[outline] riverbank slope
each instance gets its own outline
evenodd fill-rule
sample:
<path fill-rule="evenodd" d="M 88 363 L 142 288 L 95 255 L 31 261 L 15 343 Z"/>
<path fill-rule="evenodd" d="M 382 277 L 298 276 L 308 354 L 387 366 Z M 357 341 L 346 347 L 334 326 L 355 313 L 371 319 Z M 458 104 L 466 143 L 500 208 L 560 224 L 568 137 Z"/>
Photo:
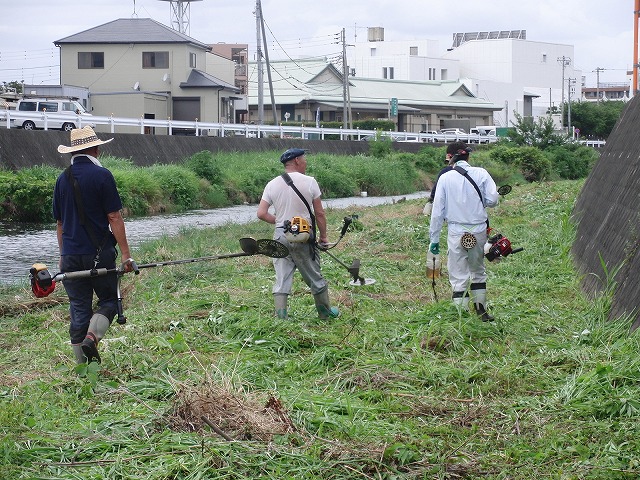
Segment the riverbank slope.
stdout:
<path fill-rule="evenodd" d="M 492 213 L 492 225 L 525 250 L 489 267 L 489 303 L 497 322 L 486 323 L 452 308 L 446 274 L 434 281 L 424 275 L 429 222 L 421 215 L 423 200 L 411 200 L 385 206 L 357 209 L 359 224 L 332 253 L 345 262 L 361 258 L 361 275 L 378 280 L 373 286 L 350 287 L 346 270 L 330 258 L 322 257 L 332 300 L 342 310 L 339 319 L 317 321 L 311 295 L 297 276 L 291 301 L 291 319 L 284 321 L 273 318 L 271 259 L 258 256 L 151 269 L 123 278 L 127 325 L 113 325 L 101 347 L 103 363 L 75 373 L 67 335 L 67 300 L 59 286 L 50 297 L 35 300 L 26 289 L 5 291 L 0 299 L 1 433 L 3 451 L 0 467 L 7 478 L 222 478 L 473 478 L 527 480 L 532 478 L 629 479 L 640 476 L 639 335 L 629 335 L 626 321 L 607 322 L 608 297 L 585 299 L 568 251 L 576 231 L 568 218 L 582 182 L 572 181 L 517 186 Z M 145 243 L 133 253 L 140 263 L 236 252 L 240 236 L 270 237 L 271 227 L 258 222 L 247 225 L 183 232 L 182 236 Z M 344 212 L 329 212 L 330 237 L 337 238 Z"/>

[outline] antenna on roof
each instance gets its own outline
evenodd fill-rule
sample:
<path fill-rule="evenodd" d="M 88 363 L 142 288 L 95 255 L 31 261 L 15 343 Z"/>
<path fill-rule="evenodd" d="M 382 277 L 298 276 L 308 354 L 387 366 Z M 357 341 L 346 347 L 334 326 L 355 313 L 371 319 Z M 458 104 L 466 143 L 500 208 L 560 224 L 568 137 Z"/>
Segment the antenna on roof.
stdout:
<path fill-rule="evenodd" d="M 132 18 L 137 18 L 136 7 L 136 0 L 133 0 L 133 9 Z"/>
<path fill-rule="evenodd" d="M 171 18 L 170 22 L 173 29 L 178 31 L 183 34 L 190 35 L 190 3 L 194 1 L 202 1 L 200 0 L 159 0 L 162 1 L 166 1 L 170 2 L 171 12 Z"/>

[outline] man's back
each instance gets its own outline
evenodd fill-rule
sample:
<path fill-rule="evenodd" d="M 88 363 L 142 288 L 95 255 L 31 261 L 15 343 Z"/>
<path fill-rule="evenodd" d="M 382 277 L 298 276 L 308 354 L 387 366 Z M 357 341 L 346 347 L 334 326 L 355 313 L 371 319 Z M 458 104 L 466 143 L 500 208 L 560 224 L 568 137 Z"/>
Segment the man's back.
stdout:
<path fill-rule="evenodd" d="M 463 175 L 454 169 L 444 173 L 438 181 L 438 185 L 434 200 L 433 210 L 449 223 L 470 224 L 481 224 L 486 222 L 487 218 L 485 207 L 494 207 L 498 201 L 498 196 L 495 183 L 486 170 L 479 167 L 472 167 L 466 162 L 462 161 L 455 164 L 466 171 L 476 184 L 482 195 L 482 200 L 469 180 Z"/>
<path fill-rule="evenodd" d="M 309 213 L 307 208 L 293 189 L 287 184 L 282 176 L 278 176 L 269 182 L 265 188 L 262 199 L 274 207 L 276 218 L 276 225 L 281 226 L 285 220 L 288 220 L 295 216 L 300 216 L 310 221 Z M 321 195 L 321 193 L 317 182 L 314 178 L 298 172 L 291 172 L 289 175 L 296 187 L 305 198 L 312 209 L 313 200 Z"/>

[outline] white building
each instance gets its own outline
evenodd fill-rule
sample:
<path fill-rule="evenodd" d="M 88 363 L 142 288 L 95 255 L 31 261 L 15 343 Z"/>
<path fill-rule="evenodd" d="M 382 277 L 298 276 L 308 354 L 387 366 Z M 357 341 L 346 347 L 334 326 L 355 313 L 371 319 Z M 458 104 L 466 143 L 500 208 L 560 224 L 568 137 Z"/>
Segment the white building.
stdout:
<path fill-rule="evenodd" d="M 380 27 L 369 28 L 368 42 L 356 42 L 353 57 L 349 60 L 350 74 L 357 77 L 366 78 L 377 78 L 418 81 L 423 80 L 459 80 L 459 61 L 441 58 L 437 40 L 415 40 L 384 42 L 384 30 Z"/>
<path fill-rule="evenodd" d="M 441 56 L 437 55 L 436 41 L 413 41 L 385 42 L 383 34 L 369 35 L 368 41 L 356 45 L 354 57 L 349 63 L 354 66 L 356 76 L 382 78 L 392 70 L 394 79 L 407 80 L 460 80 L 479 98 L 504 107 L 494 113 L 493 125 L 510 126 L 515 119 L 514 112 L 525 117 L 538 117 L 546 114 L 550 107 L 560 107 L 563 100 L 567 101 L 570 93 L 573 99 L 580 99 L 582 71 L 573 70 L 574 46 L 526 40 L 526 31 L 515 30 L 503 32 L 475 32 L 463 34 L 455 34 L 453 46 Z"/>

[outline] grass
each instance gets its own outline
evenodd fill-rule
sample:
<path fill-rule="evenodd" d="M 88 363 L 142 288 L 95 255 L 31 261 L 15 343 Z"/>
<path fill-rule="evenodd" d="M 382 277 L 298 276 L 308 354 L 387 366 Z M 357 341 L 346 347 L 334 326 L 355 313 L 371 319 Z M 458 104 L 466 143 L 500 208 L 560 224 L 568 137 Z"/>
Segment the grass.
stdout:
<path fill-rule="evenodd" d="M 629 319 L 607 322 L 608 297 L 588 301 L 579 288 L 579 279 L 569 255 L 575 229 L 568 219 L 582 181 L 519 185 L 492 213 L 492 226 L 525 250 L 489 267 L 489 304 L 498 321 L 487 324 L 452 307 L 446 274 L 436 282 L 437 301 L 424 271 L 429 228 L 419 200 L 356 210 L 363 228 L 350 232 L 333 252 L 347 264 L 356 256 L 362 260 L 361 275 L 378 280 L 373 286 L 349 287 L 347 271 L 325 255 L 322 268 L 331 286 L 330 297 L 342 309 L 340 318 L 327 322 L 317 320 L 310 291 L 297 276 L 290 304 L 291 318 L 287 322 L 272 317 L 272 261 L 260 256 L 155 268 L 123 277 L 127 325 L 113 325 L 101 347 L 103 364 L 76 369 L 68 343 L 66 298 L 60 286 L 50 297 L 35 300 L 26 286 L 0 290 L 0 478 L 76 479 L 80 478 L 129 479 L 446 479 L 469 478 L 506 479 L 631 479 L 640 476 L 640 367 L 638 335 L 628 335 Z M 272 235 L 269 225 L 258 223 L 207 230 L 184 231 L 180 236 L 148 242 L 133 254 L 140 263 L 240 251 L 237 239 L 248 234 L 260 239 Z M 330 238 L 337 238 L 345 211 L 329 211 Z M 207 421 L 232 439 L 226 441 Z"/>

